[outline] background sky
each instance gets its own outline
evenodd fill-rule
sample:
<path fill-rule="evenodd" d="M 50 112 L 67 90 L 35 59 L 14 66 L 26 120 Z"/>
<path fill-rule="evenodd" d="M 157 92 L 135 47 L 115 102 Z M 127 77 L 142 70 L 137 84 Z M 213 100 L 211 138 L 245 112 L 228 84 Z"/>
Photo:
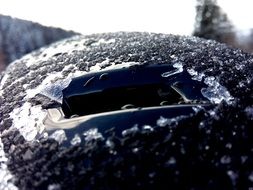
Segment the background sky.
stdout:
<path fill-rule="evenodd" d="M 194 25 L 196 0 L 39 0 L 0 0 L 0 14 L 3 14 L 27 20 L 35 21 L 47 26 L 53 26 L 76 31 L 84 34 L 105 32 L 124 31 L 142 31 L 168 33 L 188 35 L 192 33 Z M 252 17 L 253 19 L 253 0 L 218 0 L 219 3 L 228 15 L 234 25 L 241 30 L 245 30 L 253 27 Z"/>

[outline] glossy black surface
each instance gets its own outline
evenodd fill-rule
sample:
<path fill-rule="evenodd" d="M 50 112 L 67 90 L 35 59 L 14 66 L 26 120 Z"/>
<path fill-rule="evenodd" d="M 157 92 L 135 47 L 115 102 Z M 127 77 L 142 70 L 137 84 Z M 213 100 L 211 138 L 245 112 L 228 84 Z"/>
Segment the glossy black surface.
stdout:
<path fill-rule="evenodd" d="M 205 100 L 200 91 L 201 88 L 205 87 L 205 84 L 192 80 L 187 71 L 175 74 L 172 73 L 178 69 L 170 65 L 166 64 L 158 64 L 154 65 L 139 65 L 126 68 L 111 70 L 100 72 L 87 74 L 77 78 L 74 78 L 67 88 L 63 90 L 63 99 L 62 108 L 64 113 L 67 118 L 73 115 L 84 115 L 119 110 L 128 106 L 135 107 L 146 107 L 177 104 L 183 101 Z M 166 77 L 162 77 L 162 73 L 171 72 L 171 76 Z"/>

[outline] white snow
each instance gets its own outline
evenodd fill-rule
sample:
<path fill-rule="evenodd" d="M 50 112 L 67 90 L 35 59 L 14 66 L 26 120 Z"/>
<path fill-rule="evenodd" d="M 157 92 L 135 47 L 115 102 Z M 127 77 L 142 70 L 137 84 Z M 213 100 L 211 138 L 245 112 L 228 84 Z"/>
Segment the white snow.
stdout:
<path fill-rule="evenodd" d="M 10 114 L 10 117 L 13 121 L 12 127 L 13 127 L 19 130 L 20 134 L 28 141 L 30 141 L 34 140 L 37 135 L 42 133 L 44 129 L 43 120 L 46 115 L 46 112 L 40 107 L 42 106 L 33 106 L 29 103 L 27 101 L 24 105 L 19 108 L 15 108 Z"/>

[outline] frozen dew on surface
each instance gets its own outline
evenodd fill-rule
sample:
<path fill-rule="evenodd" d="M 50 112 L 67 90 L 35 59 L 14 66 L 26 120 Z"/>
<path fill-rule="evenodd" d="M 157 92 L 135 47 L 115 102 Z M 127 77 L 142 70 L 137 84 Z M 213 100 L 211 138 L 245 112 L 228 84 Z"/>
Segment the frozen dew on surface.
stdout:
<path fill-rule="evenodd" d="M 39 94 L 41 94 L 57 102 L 61 103 L 63 94 L 62 95 L 62 90 L 68 86 L 72 80 L 72 78 L 79 76 L 87 72 L 82 72 L 78 71 L 73 65 L 73 70 L 67 77 L 63 77 L 62 72 L 68 69 L 69 69 L 70 65 L 68 65 L 64 67 L 62 71 L 58 72 L 56 72 L 48 73 L 46 78 L 42 81 L 40 85 L 33 89 L 27 89 L 26 92 L 27 94 L 25 98 L 27 99 L 32 98 L 36 95 Z"/>
<path fill-rule="evenodd" d="M 60 144 L 62 144 L 64 140 L 65 142 L 67 139 L 66 135 L 64 130 L 56 130 L 56 131 L 52 133 L 49 137 L 50 138 L 54 139 L 55 140 Z"/>
<path fill-rule="evenodd" d="M 81 138 L 78 134 L 74 134 L 76 135 L 72 138 L 70 143 L 72 144 L 70 145 L 74 145 L 72 146 L 77 145 L 81 143 Z"/>
<path fill-rule="evenodd" d="M 10 114 L 10 117 L 13 121 L 12 127 L 18 129 L 21 134 L 27 141 L 31 141 L 35 139 L 37 135 L 42 133 L 44 129 L 43 120 L 46 115 L 46 112 L 42 110 L 41 106 L 33 106 L 29 103 L 27 101 L 24 105 L 19 108 L 15 108 Z"/>
<path fill-rule="evenodd" d="M 178 63 L 174 63 L 173 66 L 175 69 L 171 71 L 166 72 L 161 74 L 162 77 L 168 77 L 179 73 L 183 72 L 183 64 L 180 62 L 176 62 Z"/>
<path fill-rule="evenodd" d="M 93 128 L 91 129 L 90 129 L 84 132 L 83 134 L 85 141 L 90 142 L 88 141 L 97 140 L 101 139 L 102 141 L 103 137 L 102 135 L 100 132 L 99 133 L 97 128 Z"/>
<path fill-rule="evenodd" d="M 204 83 L 209 87 L 205 88 L 202 88 L 201 91 L 202 95 L 208 99 L 213 103 L 218 104 L 222 101 L 224 100 L 225 101 L 229 104 L 231 104 L 232 100 L 234 99 L 230 94 L 228 90 L 223 86 L 219 84 L 215 77 L 211 76 L 212 77 L 206 77 L 204 81 Z"/>

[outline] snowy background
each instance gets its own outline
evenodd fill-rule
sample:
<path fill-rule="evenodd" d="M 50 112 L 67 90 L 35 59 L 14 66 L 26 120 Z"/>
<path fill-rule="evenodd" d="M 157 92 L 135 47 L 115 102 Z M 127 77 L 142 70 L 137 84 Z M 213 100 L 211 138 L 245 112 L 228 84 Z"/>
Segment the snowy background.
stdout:
<path fill-rule="evenodd" d="M 63 38 L 71 36 L 76 33 L 86 34 L 107 32 L 128 31 L 150 32 L 185 35 L 192 35 L 218 41 L 251 53 L 253 52 L 253 24 L 251 20 L 253 13 L 251 10 L 253 4 L 253 0 L 167 0 L 71 0 L 45 0 L 41 1 L 27 0 L 0 0 L 0 72 L 5 69 L 9 63 L 34 50 Z M 22 20 L 32 21 L 32 22 L 25 22 Z M 6 18 L 4 15 L 12 16 Z M 32 23 L 33 22 L 39 23 L 40 25 Z M 70 30 L 75 32 L 68 32 Z"/>
<path fill-rule="evenodd" d="M 27 0 L 0 0 L 0 14 L 3 14 L 37 22 L 47 26 L 53 26 L 76 31 L 84 34 L 105 32 L 122 31 L 143 31 L 167 33 L 190 35 L 193 30 L 196 11 L 195 10 L 196 0 L 71 0 L 45 0 L 41 1 Z M 252 27 L 251 17 L 253 19 L 253 11 L 251 10 L 253 6 L 253 0 L 218 0 L 218 3 L 227 14 L 234 25 L 239 29 L 244 31 Z"/>

